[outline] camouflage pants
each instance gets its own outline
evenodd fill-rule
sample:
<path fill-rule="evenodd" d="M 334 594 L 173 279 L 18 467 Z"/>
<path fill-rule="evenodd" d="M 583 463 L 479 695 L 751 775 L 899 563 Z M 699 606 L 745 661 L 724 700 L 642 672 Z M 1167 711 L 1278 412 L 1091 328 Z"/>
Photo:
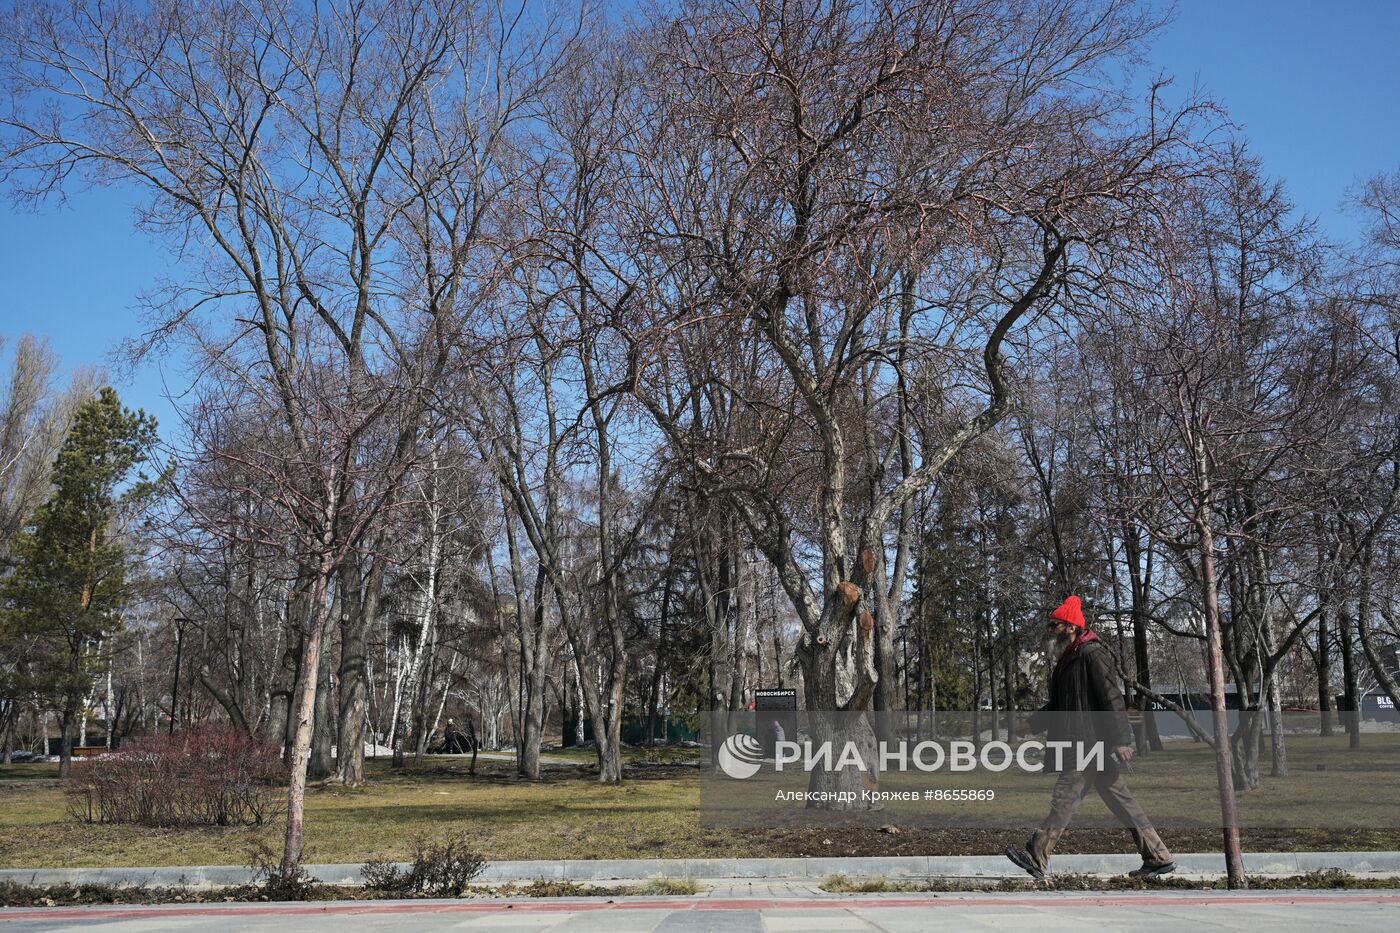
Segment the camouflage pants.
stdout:
<path fill-rule="evenodd" d="M 1171 854 L 1153 827 L 1145 812 L 1132 795 L 1116 765 L 1110 762 L 1103 771 L 1065 771 L 1060 774 L 1052 794 L 1050 814 L 1031 838 L 1026 849 L 1042 870 L 1047 870 L 1056 843 L 1070 823 L 1076 810 L 1091 788 L 1095 789 L 1119 823 L 1130 830 L 1135 845 L 1145 864 L 1159 864 L 1171 861 Z"/>

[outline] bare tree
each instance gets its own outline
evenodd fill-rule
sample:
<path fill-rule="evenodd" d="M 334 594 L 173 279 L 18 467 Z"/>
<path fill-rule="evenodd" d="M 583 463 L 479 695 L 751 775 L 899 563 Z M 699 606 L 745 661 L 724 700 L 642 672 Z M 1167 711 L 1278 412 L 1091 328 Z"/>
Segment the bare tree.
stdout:
<path fill-rule="evenodd" d="M 1021 324 L 1097 288 L 1154 235 L 1166 181 L 1180 174 L 1181 119 L 1160 112 L 1144 127 L 1118 126 L 1110 116 L 1112 91 L 1060 93 L 1129 51 L 1152 25 L 1121 4 L 1100 10 L 1065 4 L 1031 35 L 1012 7 L 994 2 L 930 2 L 909 6 L 824 3 L 688 6 L 677 23 L 656 35 L 652 130 L 638 163 L 636 237 L 653 249 L 658 338 L 638 366 L 637 391 L 668 434 L 672 452 L 742 517 L 796 607 L 803 627 L 798 647 L 809 709 L 868 710 L 879 679 L 878 646 L 888 641 L 904 573 L 900 515 L 965 446 L 999 422 L 1009 407 L 1006 340 Z M 689 402 L 710 374 L 677 369 L 668 335 L 692 328 L 714 347 L 724 327 L 742 335 L 769 396 L 741 399 L 747 407 L 774 406 L 801 414 L 786 447 L 801 459 L 771 460 L 772 447 L 712 449 Z M 920 380 L 946 380 L 955 414 L 936 435 L 870 431 L 874 405 L 902 410 Z M 794 500 L 777 492 L 797 468 L 808 495 Z M 804 559 L 808 543 L 821 555 L 818 563 Z"/>
<path fill-rule="evenodd" d="M 59 191 L 76 177 L 131 184 L 150 195 L 141 222 L 173 237 L 190 271 L 153 305 L 154 328 L 138 351 L 178 337 L 196 346 L 198 366 L 227 370 L 265 411 L 280 414 L 274 475 L 254 491 L 280 502 L 305 575 L 309 610 L 298 691 L 284 872 L 293 872 L 300 860 L 303 793 L 320 659 L 335 577 L 357 548 L 414 458 L 429 387 L 447 360 L 441 329 L 479 300 L 480 240 L 490 228 L 489 206 L 509 179 L 500 162 L 510 127 L 551 72 L 556 46 L 552 20 L 535 36 L 469 1 L 427 6 L 390 1 L 343 9 L 260 3 L 236 6 L 161 2 L 147 8 L 105 7 L 95 11 L 52 4 L 30 5 L 8 17 L 0 60 L 15 94 L 5 118 L 4 176 L 21 195 L 39 197 Z M 387 437 L 384 451 L 366 451 L 369 436 Z"/>
<path fill-rule="evenodd" d="M 1400 504 L 1400 421 L 1395 414 L 1396 393 L 1400 390 L 1400 169 L 1372 177 L 1352 198 L 1365 220 L 1364 239 L 1349 265 L 1350 298 L 1358 310 L 1363 342 L 1373 363 L 1357 425 L 1345 435 L 1358 441 L 1331 491 L 1341 493 L 1338 514 L 1351 513 L 1349 549 L 1360 555 L 1355 624 L 1372 676 L 1396 708 L 1400 708 L 1400 687 L 1395 669 L 1387 663 L 1379 648 L 1387 642 L 1392 652 L 1400 639 L 1394 600 L 1397 572 L 1396 511 Z M 1347 700 L 1352 704 L 1348 723 L 1354 748 L 1359 740 L 1360 699 L 1355 688 L 1356 673 L 1348 663 Z M 1343 643 L 1344 660 L 1351 644 Z"/>
<path fill-rule="evenodd" d="M 1280 186 L 1263 181 L 1257 163 L 1236 146 L 1230 151 L 1219 175 L 1197 187 L 1198 199 L 1178 233 L 1179 254 L 1163 256 L 1172 266 L 1158 314 L 1127 314 L 1101 347 L 1114 358 L 1119 403 L 1147 430 L 1144 479 L 1121 505 L 1173 555 L 1179 576 L 1198 591 L 1192 602 L 1202 618 L 1215 728 L 1214 739 L 1230 884 L 1243 885 L 1234 791 L 1258 786 L 1258 749 L 1265 707 L 1273 735 L 1275 774 L 1286 771 L 1275 671 L 1320 611 L 1296 613 L 1279 596 L 1273 563 L 1282 547 L 1307 542 L 1314 511 L 1301 482 L 1309 476 L 1308 460 L 1330 449 L 1337 428 L 1339 390 L 1355 372 L 1355 356 L 1346 350 L 1346 322 L 1322 295 L 1321 257 L 1308 224 L 1293 222 Z M 1229 735 L 1225 710 L 1225 678 L 1235 683 L 1242 713 L 1239 730 Z"/>

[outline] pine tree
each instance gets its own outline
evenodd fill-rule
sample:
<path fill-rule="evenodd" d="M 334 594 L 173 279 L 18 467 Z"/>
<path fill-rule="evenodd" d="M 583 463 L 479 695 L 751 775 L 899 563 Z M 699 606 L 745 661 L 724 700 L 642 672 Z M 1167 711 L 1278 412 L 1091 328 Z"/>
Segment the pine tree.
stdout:
<path fill-rule="evenodd" d="M 138 469 L 148 458 L 147 451 L 156 438 L 155 418 L 123 407 L 116 392 L 108 386 L 79 407 L 52 469 L 52 494 L 37 509 L 30 525 L 15 543 L 16 569 L 3 586 L 4 606 L 0 637 L 23 646 L 12 688 L 37 697 L 59 713 L 62 728 L 61 777 L 69 772 L 73 731 L 93 684 L 93 666 L 102 641 L 114 634 L 128 594 L 127 575 L 130 554 L 115 530 L 119 520 L 150 499 L 156 484 Z"/>

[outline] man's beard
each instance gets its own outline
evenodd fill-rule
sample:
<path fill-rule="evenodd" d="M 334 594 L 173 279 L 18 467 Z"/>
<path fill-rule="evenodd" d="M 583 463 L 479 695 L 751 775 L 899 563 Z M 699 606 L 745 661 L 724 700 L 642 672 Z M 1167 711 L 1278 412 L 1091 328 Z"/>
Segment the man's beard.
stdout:
<path fill-rule="evenodd" d="M 1044 643 L 1044 650 L 1047 656 L 1053 661 L 1057 661 L 1072 642 L 1075 637 L 1073 633 L 1065 634 L 1051 633 L 1046 636 Z"/>

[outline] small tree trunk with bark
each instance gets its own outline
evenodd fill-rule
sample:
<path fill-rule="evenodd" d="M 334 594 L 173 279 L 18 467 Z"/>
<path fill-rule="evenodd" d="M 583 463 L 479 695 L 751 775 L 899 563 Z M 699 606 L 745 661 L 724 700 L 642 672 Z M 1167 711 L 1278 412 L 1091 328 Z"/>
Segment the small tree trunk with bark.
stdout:
<path fill-rule="evenodd" d="M 320 781 L 332 776 L 335 770 L 332 748 L 335 742 L 335 728 L 334 707 L 332 703 L 329 664 L 329 637 L 323 641 L 315 697 L 315 716 L 312 745 L 308 768 L 308 779 Z"/>
<path fill-rule="evenodd" d="M 1332 710 L 1333 702 L 1332 698 L 1330 638 L 1328 623 L 1328 614 L 1325 608 L 1318 613 L 1318 642 L 1316 660 L 1316 675 L 1318 686 L 1318 700 L 1320 716 L 1320 735 L 1330 737 L 1333 733 Z"/>
<path fill-rule="evenodd" d="M 359 786 L 365 782 L 365 758 L 364 749 L 371 688 L 368 667 L 368 636 L 376 620 L 383 575 L 383 559 L 377 559 L 367 575 L 362 575 L 362 565 L 356 560 L 348 561 L 346 570 L 341 572 L 342 588 L 341 645 L 338 692 L 339 741 L 337 759 L 337 780 L 351 786 Z M 376 542 L 373 552 L 378 553 L 380 544 Z"/>
<path fill-rule="evenodd" d="M 1345 708 L 1342 712 L 1348 737 L 1348 744 L 1351 751 L 1361 748 L 1359 706 L 1359 691 L 1357 666 L 1355 662 L 1355 651 L 1353 625 L 1349 610 L 1344 605 L 1338 613 L 1339 630 L 1343 667 L 1343 696 Z"/>
<path fill-rule="evenodd" d="M 1226 861 L 1228 886 L 1232 889 L 1242 889 L 1248 886 L 1243 867 L 1237 808 L 1231 758 L 1229 725 L 1225 704 L 1225 683 L 1217 580 L 1215 568 L 1213 530 L 1208 516 L 1209 488 L 1203 452 L 1198 445 L 1197 457 L 1204 488 L 1196 519 L 1200 560 L 1203 606 L 1206 619 L 1208 672 L 1210 680 L 1218 793 L 1222 817 L 1223 842 Z"/>
<path fill-rule="evenodd" d="M 73 730 L 76 717 L 74 704 L 70 699 L 65 705 L 60 717 L 60 734 L 59 779 L 67 778 L 70 774 L 72 758 L 72 746 Z"/>
<path fill-rule="evenodd" d="M 290 880 L 299 873 L 303 838 L 304 802 L 313 730 L 321 649 L 328 621 L 328 585 L 332 567 L 328 555 L 322 555 L 315 577 L 308 631 L 303 648 L 301 668 L 303 674 L 296 697 L 295 733 L 290 747 L 291 761 L 286 830 L 283 856 L 280 868 L 283 879 Z"/>

